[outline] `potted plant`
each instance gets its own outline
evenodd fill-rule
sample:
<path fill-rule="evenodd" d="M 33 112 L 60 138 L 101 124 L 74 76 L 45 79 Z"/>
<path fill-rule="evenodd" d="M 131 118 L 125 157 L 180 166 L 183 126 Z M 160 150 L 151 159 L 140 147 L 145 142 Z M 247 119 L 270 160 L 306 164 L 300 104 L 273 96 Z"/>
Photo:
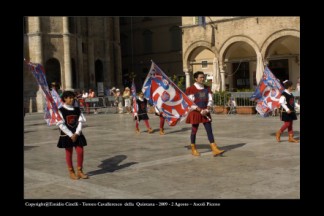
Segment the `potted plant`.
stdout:
<path fill-rule="evenodd" d="M 214 96 L 214 102 L 215 106 L 212 108 L 215 110 L 213 110 L 215 114 L 227 114 L 229 110 L 229 108 L 230 107 L 226 106 L 227 102 L 231 96 L 229 92 L 225 91 L 221 91 L 223 92 L 218 92 L 214 93 L 213 98 Z"/>

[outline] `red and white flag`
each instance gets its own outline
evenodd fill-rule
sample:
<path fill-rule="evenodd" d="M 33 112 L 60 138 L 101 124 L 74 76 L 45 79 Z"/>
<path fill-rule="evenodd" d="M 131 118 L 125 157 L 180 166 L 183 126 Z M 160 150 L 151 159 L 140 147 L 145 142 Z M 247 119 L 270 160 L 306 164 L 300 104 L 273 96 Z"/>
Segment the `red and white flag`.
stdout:
<path fill-rule="evenodd" d="M 190 112 L 190 108 L 194 103 L 175 83 L 171 81 L 167 75 L 152 61 L 151 67 L 149 72 L 143 85 L 142 92 L 144 93 L 144 97 L 160 111 L 167 122 L 170 126 L 174 126 L 180 121 L 184 120 Z"/>
<path fill-rule="evenodd" d="M 261 80 L 258 86 L 253 94 L 250 98 L 250 100 L 253 100 L 257 102 L 256 109 L 259 114 L 264 117 L 270 116 L 269 115 L 269 113 L 280 107 L 280 105 L 279 100 L 284 89 L 280 82 L 273 74 L 268 67 L 265 67 L 263 75 Z"/>
<path fill-rule="evenodd" d="M 58 103 L 59 105 L 61 99 L 57 98 L 57 104 L 56 102 L 53 98 L 48 86 L 46 79 L 45 71 L 42 65 L 37 63 L 27 62 L 26 62 L 28 65 L 38 84 L 41 88 L 43 92 L 43 94 L 46 100 L 46 104 L 44 112 L 44 118 L 48 125 L 48 126 L 55 125 L 57 121 L 61 121 L 62 119 L 58 112 Z"/>

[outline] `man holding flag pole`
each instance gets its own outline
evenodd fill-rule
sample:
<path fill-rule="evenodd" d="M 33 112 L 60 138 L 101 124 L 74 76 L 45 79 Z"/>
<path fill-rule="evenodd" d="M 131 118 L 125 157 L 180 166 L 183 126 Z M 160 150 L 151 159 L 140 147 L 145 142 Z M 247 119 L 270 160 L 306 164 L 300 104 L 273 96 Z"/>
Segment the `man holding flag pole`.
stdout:
<path fill-rule="evenodd" d="M 190 107 L 194 104 L 192 100 L 184 93 L 181 90 L 156 64 L 152 61 L 151 67 L 142 88 L 142 92 L 144 93 L 144 97 L 149 101 L 149 104 L 153 104 L 159 111 L 161 114 L 162 112 L 164 117 L 169 126 L 175 126 L 179 122 L 186 118 L 190 111 Z"/>
<path fill-rule="evenodd" d="M 211 91 L 209 87 L 204 85 L 204 81 L 205 77 L 204 73 L 202 71 L 198 71 L 194 73 L 194 78 L 196 82 L 191 86 L 186 89 L 186 93 L 191 100 L 195 103 L 191 108 L 193 110 L 189 114 L 185 122 L 192 125 L 192 129 L 190 138 L 191 140 L 191 145 L 192 155 L 196 156 L 200 156 L 200 154 L 196 148 L 196 136 L 198 129 L 200 123 L 204 123 L 203 124 L 207 133 L 208 139 L 209 140 L 213 155 L 216 156 L 221 154 L 225 151 L 218 148 L 214 140 L 214 136 L 212 130 L 211 120 L 210 109 L 213 104 L 213 100 Z"/>
<path fill-rule="evenodd" d="M 279 81 L 273 74 L 268 67 L 265 67 L 263 75 L 261 80 L 258 86 L 253 94 L 250 99 L 257 102 L 256 109 L 262 117 L 268 117 L 270 112 L 274 112 L 275 109 L 281 108 L 281 120 L 285 122 L 282 127 L 276 132 L 276 139 L 279 143 L 281 134 L 284 130 L 288 129 L 289 140 L 287 141 L 297 143 L 299 141 L 293 138 L 293 128 L 292 130 L 293 120 L 297 119 L 294 107 L 295 107 L 294 98 L 292 94 L 292 82 L 287 80 L 283 82 L 286 89 L 283 87 Z"/>
<path fill-rule="evenodd" d="M 151 104 L 153 104 L 163 115 L 169 126 L 174 126 L 179 122 L 187 118 L 186 123 L 194 124 L 193 125 L 191 140 L 192 155 L 196 156 L 200 155 L 195 146 L 195 139 L 199 123 L 203 123 L 205 126 L 214 156 L 218 155 L 224 152 L 223 150 L 219 150 L 214 142 L 211 125 L 211 117 L 207 108 L 208 106 L 210 107 L 213 102 L 211 92 L 209 87 L 203 85 L 204 80 L 204 76 L 203 72 L 199 72 L 194 76 L 197 84 L 187 89 L 186 94 L 173 82 L 168 77 L 152 60 L 151 68 L 143 85 L 142 91 Z M 199 82 L 198 79 L 198 74 L 199 76 Z"/>

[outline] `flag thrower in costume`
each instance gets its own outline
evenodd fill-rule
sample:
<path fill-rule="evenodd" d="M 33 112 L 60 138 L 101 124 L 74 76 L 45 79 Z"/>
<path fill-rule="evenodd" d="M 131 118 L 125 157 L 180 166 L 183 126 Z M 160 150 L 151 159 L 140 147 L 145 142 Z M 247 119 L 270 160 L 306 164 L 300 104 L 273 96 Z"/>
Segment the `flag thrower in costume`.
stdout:
<path fill-rule="evenodd" d="M 270 112 L 274 111 L 274 109 L 278 109 L 280 106 L 279 100 L 281 96 L 281 94 L 284 90 L 284 88 L 278 80 L 273 74 L 268 67 L 265 67 L 263 75 L 259 84 L 252 96 L 249 99 L 257 102 L 256 109 L 259 114 L 263 117 L 268 117 Z"/>
<path fill-rule="evenodd" d="M 29 62 L 25 61 L 29 67 L 38 84 L 41 88 L 44 96 L 46 100 L 46 104 L 44 112 L 44 118 L 48 125 L 48 126 L 55 125 L 57 121 L 61 121 L 62 119 L 59 113 L 58 112 L 58 104 L 60 104 L 60 99 L 58 98 L 57 97 L 55 102 L 50 91 L 46 80 L 45 71 L 42 65 L 41 64 Z"/>
<path fill-rule="evenodd" d="M 142 90 L 144 96 L 149 102 L 149 104 L 153 104 L 162 114 L 165 119 L 170 126 L 174 126 L 180 121 L 186 118 L 190 111 L 191 106 L 195 105 L 193 101 L 183 92 L 181 90 L 176 84 L 172 82 L 164 72 L 152 61 L 151 67 L 149 72 L 144 82 Z"/>

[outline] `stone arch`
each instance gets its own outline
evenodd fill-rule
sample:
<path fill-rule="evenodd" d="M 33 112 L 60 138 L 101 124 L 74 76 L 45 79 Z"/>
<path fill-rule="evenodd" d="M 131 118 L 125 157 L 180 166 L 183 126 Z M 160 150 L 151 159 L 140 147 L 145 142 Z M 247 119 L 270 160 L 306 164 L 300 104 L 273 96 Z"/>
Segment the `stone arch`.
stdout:
<path fill-rule="evenodd" d="M 269 67 L 274 75 L 281 81 L 288 79 L 295 83 L 296 83 L 300 74 L 299 58 L 300 54 L 300 32 L 297 30 L 287 29 L 282 30 L 274 32 L 266 39 L 262 45 L 261 50 L 262 55 L 263 55 L 265 60 L 265 64 Z"/>
<path fill-rule="evenodd" d="M 255 76 L 251 74 L 250 67 L 247 71 L 249 75 L 247 77 L 239 78 L 242 79 L 248 80 L 249 85 L 251 86 L 251 83 L 258 79 L 258 77 L 261 72 L 258 72 L 262 70 L 261 66 L 258 67 L 258 65 L 263 65 L 263 63 L 258 61 L 261 61 L 262 59 L 260 56 L 260 48 L 256 42 L 256 41 L 249 37 L 241 35 L 235 35 L 237 36 L 229 37 L 221 46 L 219 56 L 221 79 L 222 90 L 226 90 L 225 81 L 226 77 L 224 71 L 225 73 L 225 66 L 229 66 L 224 62 L 226 54 L 227 55 L 231 55 L 229 52 L 232 47 L 235 48 L 235 46 L 240 44 L 244 44 L 244 46 L 250 50 L 250 55 L 248 59 L 245 59 L 250 62 L 249 58 L 254 58 L 251 56 L 255 55 L 257 60 L 255 72 Z M 231 75 L 232 79 L 233 80 L 228 80 L 229 84 L 228 88 L 233 88 L 233 84 L 237 78 Z M 232 63 L 230 69 L 230 71 L 232 67 Z"/>
<path fill-rule="evenodd" d="M 193 51 L 199 47 L 203 47 L 213 52 L 215 54 L 216 58 L 218 53 L 216 48 L 211 46 L 213 45 L 209 42 L 205 41 L 198 41 L 194 43 L 193 43 L 189 46 L 188 47 L 184 53 L 183 61 L 188 69 L 189 67 L 189 58 Z"/>
<path fill-rule="evenodd" d="M 261 51 L 262 56 L 266 57 L 265 56 L 266 52 L 271 43 L 278 39 L 278 38 L 286 36 L 291 36 L 295 37 L 300 38 L 300 31 L 296 30 L 286 29 L 287 30 L 282 30 L 272 33 L 264 42 L 261 46 L 260 53 Z"/>
<path fill-rule="evenodd" d="M 244 42 L 250 45 L 254 50 L 256 54 L 260 51 L 260 49 L 256 42 L 252 39 L 248 37 L 244 36 L 233 36 L 226 40 L 222 45 L 220 49 L 219 56 L 220 63 L 221 62 L 223 62 L 223 58 L 224 54 L 229 47 L 234 43 L 239 42 Z"/>

